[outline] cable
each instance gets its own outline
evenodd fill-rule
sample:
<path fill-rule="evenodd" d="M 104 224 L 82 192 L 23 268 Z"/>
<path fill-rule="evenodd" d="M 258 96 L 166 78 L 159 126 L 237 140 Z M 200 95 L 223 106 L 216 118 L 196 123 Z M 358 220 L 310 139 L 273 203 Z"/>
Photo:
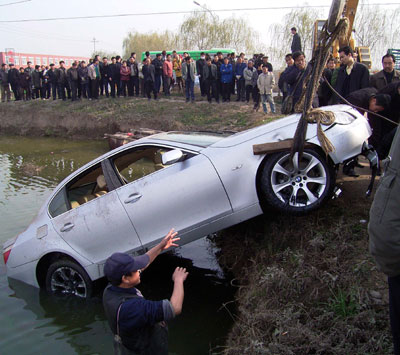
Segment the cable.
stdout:
<path fill-rule="evenodd" d="M 23 3 L 33 1 L 31 0 L 21 0 L 23 1 L 11 2 L 13 3 L 0 4 L 0 7 L 13 5 Z"/>
<path fill-rule="evenodd" d="M 34 38 L 40 38 L 52 40 L 58 40 L 74 42 L 90 42 L 89 38 L 88 40 L 82 39 L 76 39 L 69 37 L 65 37 L 56 35 L 54 36 L 43 33 L 29 31 L 29 32 L 22 30 L 10 28 L 7 28 L 0 25 L 0 32 L 11 33 L 15 35 L 24 36 Z"/>
<path fill-rule="evenodd" d="M 33 22 L 55 21 L 64 20 L 94 19 L 101 18 L 130 17 L 135 16 L 142 16 L 165 15 L 190 14 L 194 11 L 171 11 L 169 12 L 160 12 L 138 13 L 107 15 L 80 16 L 76 17 L 67 17 L 51 18 L 33 19 L 11 20 L 4 20 L 0 21 L 0 23 L 10 23 Z M 211 10 L 214 12 L 228 12 L 251 11 L 272 10 L 276 10 L 289 9 L 300 8 L 295 6 L 282 6 L 280 7 L 249 8 L 227 9 L 223 9 Z M 301 6 L 301 8 L 329 8 L 331 5 L 319 5 L 315 6 L 307 5 L 305 6 Z M 383 3 L 381 4 L 364 4 L 364 6 L 370 6 L 377 5 L 382 6 L 395 5 L 399 5 L 399 3 Z M 196 10 L 196 12 L 200 12 L 204 13 L 209 11 L 207 10 Z"/>

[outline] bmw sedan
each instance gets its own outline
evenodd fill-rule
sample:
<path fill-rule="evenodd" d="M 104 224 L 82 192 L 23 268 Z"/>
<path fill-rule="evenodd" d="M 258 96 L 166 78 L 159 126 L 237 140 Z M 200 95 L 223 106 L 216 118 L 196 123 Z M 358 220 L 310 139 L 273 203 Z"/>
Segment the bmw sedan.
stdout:
<path fill-rule="evenodd" d="M 335 122 L 322 128 L 336 149 L 327 156 L 321 149 L 315 124 L 309 124 L 306 139 L 306 148 L 301 158 L 296 153 L 292 158 L 288 149 L 277 149 L 255 154 L 255 147 L 267 143 L 273 146 L 293 138 L 300 115 L 295 114 L 243 132 L 231 135 L 214 133 L 190 132 L 170 132 L 158 134 L 135 141 L 113 150 L 83 166 L 61 182 L 41 208 L 37 216 L 24 232 L 4 244 L 3 253 L 8 276 L 34 286 L 46 288 L 49 292 L 88 297 L 92 294 L 93 282 L 103 276 L 103 266 L 108 256 L 117 251 L 136 255 L 144 253 L 161 240 L 171 226 L 178 230 L 182 245 L 260 214 L 268 207 L 287 213 L 298 214 L 310 212 L 318 207 L 331 196 L 334 187 L 337 168 L 342 163 L 361 154 L 364 143 L 372 133 L 367 120 L 349 106 L 339 105 L 324 108 L 335 113 Z"/>

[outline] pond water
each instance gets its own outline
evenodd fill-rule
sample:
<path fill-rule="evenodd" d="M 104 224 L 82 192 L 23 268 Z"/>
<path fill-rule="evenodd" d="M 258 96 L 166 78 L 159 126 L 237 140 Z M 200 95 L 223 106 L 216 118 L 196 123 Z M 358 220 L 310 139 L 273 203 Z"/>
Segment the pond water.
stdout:
<path fill-rule="evenodd" d="M 73 297 L 63 298 L 52 296 L 43 291 L 12 279 L 7 279 L 3 258 L 0 260 L 0 354 L 112 354 L 112 336 L 103 312 L 101 301 L 101 289 L 89 300 L 77 299 Z M 172 290 L 171 275 L 176 266 L 185 266 L 190 274 L 185 284 L 185 297 L 183 313 L 169 324 L 169 354 L 205 354 L 220 350 L 232 323 L 234 290 L 230 285 L 230 281 L 218 265 L 215 255 L 218 251 L 207 237 L 160 256 L 156 260 L 142 275 L 141 291 L 148 299 L 161 299 L 170 297 Z M 35 216 L 42 204 L 59 181 L 84 164 L 107 150 L 107 142 L 88 142 L 46 138 L 0 137 L 0 240 L 0 244 L 24 230 Z"/>

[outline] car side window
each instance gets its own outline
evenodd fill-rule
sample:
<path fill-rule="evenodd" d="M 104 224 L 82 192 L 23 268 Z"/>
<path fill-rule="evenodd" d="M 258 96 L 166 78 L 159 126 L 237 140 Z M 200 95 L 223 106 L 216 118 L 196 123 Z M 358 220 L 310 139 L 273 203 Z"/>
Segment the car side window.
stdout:
<path fill-rule="evenodd" d="M 107 184 L 103 174 L 102 168 L 100 164 L 96 164 L 96 165 L 88 169 L 76 177 L 71 181 L 54 197 L 49 206 L 49 212 L 52 217 L 55 217 L 69 210 L 80 206 L 85 203 L 108 193 Z"/>
<path fill-rule="evenodd" d="M 67 205 L 67 200 L 65 194 L 65 187 L 58 192 L 52 200 L 49 206 L 49 212 L 52 217 L 55 217 L 69 210 L 69 208 Z"/>
<path fill-rule="evenodd" d="M 118 174 L 125 184 L 141 178 L 165 167 L 162 163 L 162 154 L 172 149 L 149 146 L 124 152 L 113 159 L 113 163 Z"/>

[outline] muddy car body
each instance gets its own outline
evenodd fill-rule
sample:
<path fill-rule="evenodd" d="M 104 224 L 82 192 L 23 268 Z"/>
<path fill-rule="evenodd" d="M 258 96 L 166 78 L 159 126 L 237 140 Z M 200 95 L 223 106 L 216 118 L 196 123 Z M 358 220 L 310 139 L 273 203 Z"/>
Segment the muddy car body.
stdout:
<path fill-rule="evenodd" d="M 288 152 L 253 155 L 253 145 L 293 138 L 299 115 L 292 115 L 243 132 L 228 136 L 206 133 L 168 132 L 144 138 L 111 151 L 83 166 L 61 182 L 41 208 L 37 216 L 24 232 L 4 244 L 3 250 L 8 276 L 38 287 L 45 287 L 52 292 L 72 293 L 82 297 L 90 296 L 93 281 L 103 277 L 103 266 L 107 257 L 117 251 L 138 254 L 144 253 L 159 241 L 172 226 L 177 230 L 183 244 L 261 214 L 268 206 L 289 213 L 305 213 L 319 207 L 332 193 L 335 177 L 335 169 L 341 163 L 360 154 L 364 143 L 371 133 L 367 120 L 348 106 L 334 106 L 325 108 L 335 113 L 336 122 L 329 126 L 323 126 L 325 133 L 336 148 L 327 158 L 318 143 L 316 124 L 310 124 L 307 131 L 307 148 L 300 162 L 296 154 L 292 161 Z"/>

